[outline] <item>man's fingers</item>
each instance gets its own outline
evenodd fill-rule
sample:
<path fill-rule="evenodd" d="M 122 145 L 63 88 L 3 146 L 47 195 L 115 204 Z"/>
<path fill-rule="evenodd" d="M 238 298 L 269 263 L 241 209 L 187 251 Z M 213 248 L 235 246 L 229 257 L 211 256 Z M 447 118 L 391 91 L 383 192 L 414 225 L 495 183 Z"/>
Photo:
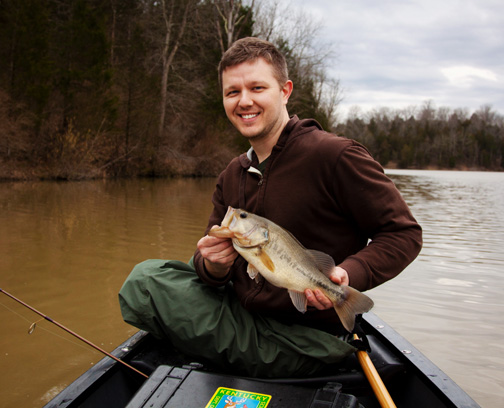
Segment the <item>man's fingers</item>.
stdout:
<path fill-rule="evenodd" d="M 307 297 L 308 305 L 316 308 L 319 310 L 324 310 L 328 309 L 332 307 L 332 303 L 321 291 L 317 289 L 313 290 L 307 289 L 305 292 L 305 296 Z"/>
<path fill-rule="evenodd" d="M 340 267 L 335 267 L 330 276 L 331 281 L 339 285 L 348 285 L 349 283 L 349 278 L 348 274 L 346 270 Z"/>

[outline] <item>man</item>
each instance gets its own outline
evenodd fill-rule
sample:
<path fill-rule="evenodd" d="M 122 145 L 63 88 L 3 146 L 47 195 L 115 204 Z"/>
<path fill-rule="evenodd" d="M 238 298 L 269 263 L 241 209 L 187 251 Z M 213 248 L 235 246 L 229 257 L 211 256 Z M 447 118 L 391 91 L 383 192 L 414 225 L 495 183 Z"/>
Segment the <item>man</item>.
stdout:
<path fill-rule="evenodd" d="M 393 277 L 415 258 L 421 248 L 421 231 L 392 183 L 384 176 L 381 168 L 361 145 L 323 133 L 315 122 L 290 119 L 286 106 L 294 85 L 288 79 L 284 61 L 275 49 L 264 42 L 250 38 L 238 41 L 224 56 L 219 69 L 225 108 L 228 118 L 253 147 L 248 156 L 235 159 L 221 176 L 213 201 L 215 206 L 209 226 L 220 223 L 229 205 L 254 212 L 278 223 L 296 236 L 305 247 L 329 253 L 340 265 L 333 271 L 332 280 L 339 284 L 350 284 L 360 290 L 369 289 Z M 292 308 L 286 292 L 269 289 L 270 299 L 266 299 L 244 272 L 244 261 L 231 270 L 237 256 L 229 240 L 206 236 L 199 241 L 195 260 L 196 270 L 203 280 L 211 284 L 221 284 L 222 280 L 234 278 L 236 291 L 241 293 L 242 302 L 251 309 L 264 307 L 268 309 L 280 299 L 285 302 L 286 313 Z M 332 303 L 320 292 L 307 290 L 306 294 L 309 304 L 318 310 L 332 309 Z M 326 313 L 308 313 L 302 317 L 293 312 L 290 317 L 298 321 L 302 319 L 308 324 L 318 320 L 334 322 L 338 317 L 330 310 Z M 247 171 L 250 166 L 259 168 L 263 162 L 264 170 L 262 183 L 257 187 L 257 175 Z M 280 311 L 274 308 L 273 316 Z M 373 242 L 367 247 L 368 238 Z M 243 190 L 243 197 L 237 192 Z"/>
<path fill-rule="evenodd" d="M 331 255 L 337 264 L 330 277 L 337 284 L 350 285 L 361 291 L 370 289 L 396 276 L 417 256 L 421 248 L 421 230 L 398 191 L 364 147 L 353 141 L 324 132 L 315 121 L 288 117 L 287 104 L 293 89 L 282 54 L 270 43 L 254 38 L 245 38 L 234 43 L 224 55 L 219 66 L 219 75 L 226 114 L 238 131 L 249 140 L 252 149 L 233 160 L 220 175 L 212 199 L 214 206 L 206 231 L 221 222 L 229 206 L 246 210 L 267 218 L 289 231 L 307 248 L 318 250 Z M 330 335 L 344 332 L 330 301 L 319 291 L 305 290 L 309 309 L 304 315 L 295 309 L 286 290 L 274 287 L 263 279 L 258 283 L 247 276 L 246 261 L 237 254 L 230 240 L 205 235 L 198 243 L 191 265 L 155 264 L 149 272 L 149 265 L 137 266 L 121 291 L 121 307 L 126 321 L 151 331 L 159 337 L 167 337 L 178 346 L 190 351 L 189 344 L 206 345 L 205 354 L 214 362 L 259 376 L 294 375 L 317 372 L 321 363 L 334 361 L 351 352 Z M 196 302 L 185 315 L 175 316 L 178 311 L 172 306 L 182 290 L 186 292 L 179 302 Z M 272 375 L 265 371 L 272 360 L 280 369 Z M 180 270 L 192 271 L 193 265 L 196 272 L 179 279 Z M 191 325 L 180 323 L 188 320 L 188 316 L 194 316 L 195 322 Z M 341 351 L 339 358 L 329 354 L 339 347 Z M 269 347 L 278 351 L 255 354 Z M 199 327 L 188 335 L 188 326 Z M 157 283 L 144 286 L 155 277 Z M 313 358 L 320 360 L 312 367 Z"/>

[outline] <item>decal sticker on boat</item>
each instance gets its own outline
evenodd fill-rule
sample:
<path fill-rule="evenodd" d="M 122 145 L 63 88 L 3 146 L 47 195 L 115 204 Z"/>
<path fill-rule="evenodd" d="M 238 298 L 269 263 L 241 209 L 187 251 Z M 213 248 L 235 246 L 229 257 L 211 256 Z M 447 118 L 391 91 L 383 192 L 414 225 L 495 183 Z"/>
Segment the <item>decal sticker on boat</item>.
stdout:
<path fill-rule="evenodd" d="M 228 388 L 223 387 L 219 387 L 214 394 L 212 398 L 206 406 L 205 408 L 267 408 L 272 396 L 263 394 L 256 393 Z"/>

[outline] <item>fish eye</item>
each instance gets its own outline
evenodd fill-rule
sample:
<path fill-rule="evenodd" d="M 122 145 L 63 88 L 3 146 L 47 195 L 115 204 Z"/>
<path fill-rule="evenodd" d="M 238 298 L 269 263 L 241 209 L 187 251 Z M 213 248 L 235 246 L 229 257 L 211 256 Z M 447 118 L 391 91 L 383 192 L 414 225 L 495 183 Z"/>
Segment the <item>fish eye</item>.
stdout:
<path fill-rule="evenodd" d="M 243 218 L 247 218 L 248 214 L 244 212 L 241 212 L 239 216 L 241 217 L 239 218 L 245 219 Z"/>

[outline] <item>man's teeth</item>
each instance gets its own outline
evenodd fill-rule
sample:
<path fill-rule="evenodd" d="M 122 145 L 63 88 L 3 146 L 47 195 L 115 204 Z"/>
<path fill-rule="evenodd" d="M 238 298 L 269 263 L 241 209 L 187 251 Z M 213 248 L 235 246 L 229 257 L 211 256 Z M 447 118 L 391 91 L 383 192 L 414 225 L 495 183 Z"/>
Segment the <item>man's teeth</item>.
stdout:
<path fill-rule="evenodd" d="M 242 115 L 241 114 L 242 118 L 246 119 L 250 119 L 255 117 L 259 115 L 257 114 L 245 114 L 247 115 Z"/>

